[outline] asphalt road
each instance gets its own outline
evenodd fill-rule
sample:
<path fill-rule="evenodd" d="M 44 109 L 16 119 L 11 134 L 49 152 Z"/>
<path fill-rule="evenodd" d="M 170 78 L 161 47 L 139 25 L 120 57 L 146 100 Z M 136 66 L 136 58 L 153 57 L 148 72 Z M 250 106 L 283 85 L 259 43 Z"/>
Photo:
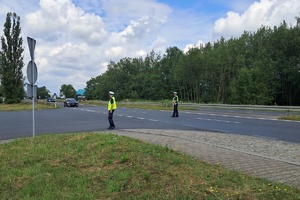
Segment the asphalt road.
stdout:
<path fill-rule="evenodd" d="M 276 117 L 285 113 L 271 113 L 256 111 L 218 110 L 187 111 L 181 111 L 179 106 L 179 118 L 171 118 L 172 111 L 160 111 L 140 109 L 118 108 L 114 114 L 114 118 L 116 129 L 169 129 L 192 130 L 200 130 L 239 134 L 273 139 L 297 143 L 300 143 L 300 122 L 277 120 Z M 49 110 L 35 110 L 35 135 L 53 133 L 88 132 L 93 131 L 103 131 L 107 130 L 108 124 L 106 107 L 85 105 L 81 105 L 77 108 L 65 108 Z M 32 110 L 29 111 L 0 112 L 0 140 L 12 139 L 15 138 L 32 136 L 33 132 Z"/>

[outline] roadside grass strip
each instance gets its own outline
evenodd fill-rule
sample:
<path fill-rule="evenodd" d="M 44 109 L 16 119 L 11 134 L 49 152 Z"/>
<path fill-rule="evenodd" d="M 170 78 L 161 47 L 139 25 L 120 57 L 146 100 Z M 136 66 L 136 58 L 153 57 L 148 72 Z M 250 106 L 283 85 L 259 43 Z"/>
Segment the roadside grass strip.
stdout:
<path fill-rule="evenodd" d="M 219 165 L 208 164 L 190 156 L 183 154 L 166 146 L 162 147 L 123 136 L 101 133 L 74 133 L 72 134 L 52 134 L 30 138 L 17 139 L 11 142 L 0 145 L 0 199 L 133 199 L 236 199 L 250 200 L 263 199 L 293 200 L 300 199 L 300 191 L 294 187 L 254 177 L 223 168 Z"/>
<path fill-rule="evenodd" d="M 21 103 L 17 104 L 0 104 L 0 111 L 16 111 L 27 110 L 31 110 L 32 108 L 32 103 Z M 52 103 L 39 102 L 35 103 L 35 108 L 36 110 L 53 109 L 57 108 L 59 107 L 54 107 L 56 106 Z"/>

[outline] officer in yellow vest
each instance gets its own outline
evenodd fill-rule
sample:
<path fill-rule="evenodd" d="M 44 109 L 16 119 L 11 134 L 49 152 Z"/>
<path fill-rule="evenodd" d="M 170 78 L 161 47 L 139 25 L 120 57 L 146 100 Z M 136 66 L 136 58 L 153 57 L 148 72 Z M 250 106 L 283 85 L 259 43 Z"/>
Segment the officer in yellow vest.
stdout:
<path fill-rule="evenodd" d="M 177 92 L 173 92 L 173 96 L 174 95 L 172 104 L 173 106 L 173 113 L 172 117 L 178 117 L 178 99 Z"/>
<path fill-rule="evenodd" d="M 115 125 L 113 119 L 113 114 L 116 108 L 117 108 L 116 101 L 114 96 L 114 92 L 110 91 L 109 90 L 109 94 L 110 98 L 108 104 L 108 119 L 110 126 L 109 125 L 108 129 L 114 129 L 115 127 Z"/>

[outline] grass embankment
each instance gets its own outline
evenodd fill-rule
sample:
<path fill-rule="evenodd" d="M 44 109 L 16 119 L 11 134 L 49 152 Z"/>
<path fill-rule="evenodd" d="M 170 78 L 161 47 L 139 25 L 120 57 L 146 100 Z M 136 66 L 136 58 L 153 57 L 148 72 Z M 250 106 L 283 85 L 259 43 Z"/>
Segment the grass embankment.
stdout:
<path fill-rule="evenodd" d="M 300 121 L 300 116 L 283 116 L 278 119 L 289 120 Z"/>
<path fill-rule="evenodd" d="M 118 107 L 131 108 L 149 109 L 154 110 L 172 110 L 172 102 L 169 100 L 164 100 L 157 102 L 139 101 L 132 101 L 132 100 L 128 102 L 126 101 L 117 101 L 117 105 Z M 106 106 L 107 104 L 108 103 L 104 101 L 90 100 L 92 101 L 87 101 L 81 102 L 84 104 L 97 105 Z M 197 110 L 199 109 L 192 106 L 184 106 L 180 105 L 180 109 L 183 110 Z"/>
<path fill-rule="evenodd" d="M 15 104 L 0 104 L 0 111 L 15 111 L 28 110 L 32 110 L 32 103 L 22 102 L 23 103 Z M 37 110 L 50 109 L 55 108 L 54 103 L 36 102 L 35 103 L 35 109 Z"/>
<path fill-rule="evenodd" d="M 12 142 L 0 145 L 0 199 L 140 199 L 241 199 L 245 200 L 266 199 L 291 200 L 300 199 L 300 191 L 292 187 L 248 176 L 244 174 L 228 170 L 216 165 L 208 164 L 186 155 L 177 152 L 167 147 L 162 147 L 145 143 L 131 138 L 109 134 L 78 133 L 73 134 L 50 135 L 19 139 Z"/>

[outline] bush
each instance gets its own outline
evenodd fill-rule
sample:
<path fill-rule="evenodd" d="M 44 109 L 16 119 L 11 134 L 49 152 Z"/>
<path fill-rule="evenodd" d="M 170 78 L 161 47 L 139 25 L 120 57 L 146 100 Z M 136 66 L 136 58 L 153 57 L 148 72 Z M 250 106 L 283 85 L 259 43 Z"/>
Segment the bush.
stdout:
<path fill-rule="evenodd" d="M 5 100 L 5 104 L 14 104 L 22 102 L 21 101 L 21 99 L 15 98 L 11 99 L 7 98 Z"/>

